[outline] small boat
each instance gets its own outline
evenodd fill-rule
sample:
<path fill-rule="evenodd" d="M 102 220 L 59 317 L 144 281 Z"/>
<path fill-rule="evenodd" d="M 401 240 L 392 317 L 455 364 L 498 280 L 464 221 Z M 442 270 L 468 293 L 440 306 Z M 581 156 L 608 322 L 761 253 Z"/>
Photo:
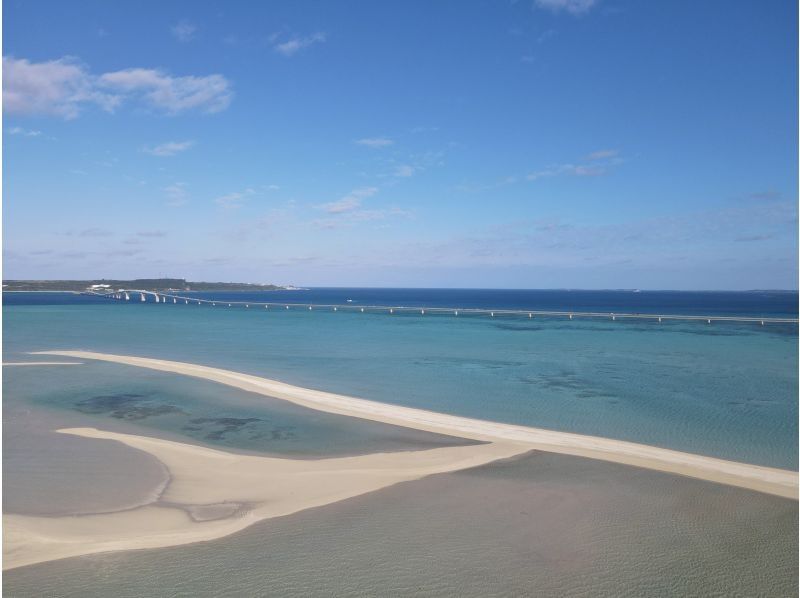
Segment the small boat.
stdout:
<path fill-rule="evenodd" d="M 346 298 L 346 302 L 351 303 L 353 302 L 353 300 L 348 298 L 347 300 Z"/>

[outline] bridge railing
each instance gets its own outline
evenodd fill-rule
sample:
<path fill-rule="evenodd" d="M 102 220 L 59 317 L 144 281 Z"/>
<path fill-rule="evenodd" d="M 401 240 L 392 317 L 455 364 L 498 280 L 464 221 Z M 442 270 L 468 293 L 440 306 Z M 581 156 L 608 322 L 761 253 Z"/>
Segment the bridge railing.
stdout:
<path fill-rule="evenodd" d="M 343 304 L 324 304 L 281 302 L 257 302 L 208 299 L 139 289 L 126 289 L 105 293 L 87 290 L 86 294 L 113 299 L 146 302 L 149 296 L 151 303 L 204 305 L 214 307 L 238 307 L 259 309 L 298 310 L 310 311 L 319 310 L 335 312 L 340 311 L 370 313 L 466 316 L 483 316 L 494 317 L 511 316 L 531 319 L 541 317 L 572 319 L 581 318 L 587 319 L 624 320 L 675 321 L 703 322 L 709 324 L 713 322 L 732 322 L 766 324 L 798 324 L 798 318 L 745 316 L 605 312 L 591 311 L 499 309 L 481 308 L 402 306 Z"/>

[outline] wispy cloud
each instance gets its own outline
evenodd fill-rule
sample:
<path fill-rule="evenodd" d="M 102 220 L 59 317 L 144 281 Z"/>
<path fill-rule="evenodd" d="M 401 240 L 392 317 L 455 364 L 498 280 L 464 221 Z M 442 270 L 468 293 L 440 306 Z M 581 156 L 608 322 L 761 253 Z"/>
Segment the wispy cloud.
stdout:
<path fill-rule="evenodd" d="M 415 134 L 436 132 L 440 130 L 440 127 L 436 126 L 427 126 L 419 125 L 412 127 L 409 131 L 410 133 Z"/>
<path fill-rule="evenodd" d="M 295 36 L 283 42 L 277 43 L 273 46 L 274 50 L 284 56 L 289 57 L 293 56 L 298 52 L 315 44 L 326 42 L 326 34 L 319 32 L 306 36 Z"/>
<path fill-rule="evenodd" d="M 376 149 L 386 147 L 394 144 L 393 140 L 383 137 L 375 137 L 371 138 L 364 138 L 356 140 L 355 143 L 361 145 Z"/>
<path fill-rule="evenodd" d="M 240 208 L 244 202 L 248 200 L 252 196 L 256 194 L 255 190 L 251 188 L 248 188 L 240 192 L 232 192 L 222 196 L 215 198 L 214 202 L 224 208 L 231 209 Z"/>
<path fill-rule="evenodd" d="M 613 167 L 619 165 L 622 161 L 619 157 L 619 151 L 607 149 L 593 152 L 586 157 L 586 163 L 572 164 L 574 163 L 555 164 L 528 174 L 525 178 L 530 181 L 563 175 L 581 177 L 593 177 L 605 175 Z"/>
<path fill-rule="evenodd" d="M 393 217 L 410 217 L 414 214 L 410 211 L 395 207 L 386 209 L 356 209 L 334 217 L 319 219 L 315 220 L 310 223 L 318 228 L 327 229 L 333 229 L 349 227 L 359 223 L 372 222 L 383 220 Z"/>
<path fill-rule="evenodd" d="M 139 237 L 150 238 L 157 238 L 164 237 L 168 234 L 164 231 L 160 230 L 154 230 L 150 231 L 140 231 L 135 234 Z"/>
<path fill-rule="evenodd" d="M 588 160 L 600 160 L 613 158 L 617 157 L 619 153 L 618 150 L 612 149 L 603 149 L 590 153 L 587 157 Z"/>
<path fill-rule="evenodd" d="M 114 233 L 105 229 L 97 228 L 89 228 L 83 230 L 78 233 L 78 236 L 85 237 L 105 237 L 110 236 Z"/>
<path fill-rule="evenodd" d="M 197 26 L 186 20 L 182 20 L 171 28 L 172 35 L 179 41 L 184 43 L 190 41 L 194 38 L 197 31 Z"/>
<path fill-rule="evenodd" d="M 227 108 L 234 96 L 227 78 L 217 74 L 199 77 L 193 76 L 174 77 L 156 69 L 133 68 L 104 74 L 99 77 L 99 85 L 120 94 L 142 100 L 145 104 L 172 115 L 194 109 L 210 113 L 218 112 Z"/>
<path fill-rule="evenodd" d="M 548 40 L 556 35 L 556 30 L 552 29 L 547 29 L 537 36 L 536 40 L 538 44 L 542 44 Z"/>
<path fill-rule="evenodd" d="M 534 4 L 536 7 L 548 10 L 554 13 L 566 12 L 572 15 L 581 15 L 586 13 L 596 5 L 597 0 L 535 0 Z"/>
<path fill-rule="evenodd" d="M 781 193 L 777 191 L 771 190 L 762 191 L 750 193 L 747 197 L 750 199 L 759 200 L 776 200 L 781 198 Z"/>
<path fill-rule="evenodd" d="M 353 226 L 355 224 L 382 220 L 392 217 L 409 217 L 413 214 L 409 211 L 396 207 L 381 209 L 365 209 L 361 206 L 365 200 L 379 193 L 379 187 L 364 187 L 355 189 L 338 200 L 317 207 L 329 214 L 328 217 L 314 220 L 310 223 L 315 227 L 325 229 L 334 229 Z"/>
<path fill-rule="evenodd" d="M 376 187 L 362 187 L 354 190 L 336 201 L 321 205 L 320 208 L 326 212 L 332 214 L 339 214 L 356 210 L 360 207 L 364 199 L 368 198 L 376 194 L 380 190 Z"/>
<path fill-rule="evenodd" d="M 762 234 L 760 235 L 753 235 L 741 236 L 734 239 L 735 242 L 755 242 L 773 239 L 775 235 L 769 234 Z"/>
<path fill-rule="evenodd" d="M 408 165 L 400 165 L 394 168 L 394 176 L 404 178 L 413 176 L 416 172 L 416 168 L 412 166 Z"/>
<path fill-rule="evenodd" d="M 4 129 L 8 134 L 12 135 L 16 135 L 30 137 L 34 137 L 41 136 L 43 132 L 36 130 L 28 130 L 21 127 L 16 126 L 10 128 Z"/>
<path fill-rule="evenodd" d="M 194 145 L 194 141 L 183 141 L 181 142 L 167 142 L 151 148 L 145 148 L 145 152 L 158 157 L 168 157 L 184 151 L 190 148 Z"/>
<path fill-rule="evenodd" d="M 217 74 L 205 76 L 173 76 L 157 69 L 134 68 L 94 75 L 82 64 L 72 57 L 36 63 L 23 59 L 3 57 L 3 91 L 4 111 L 8 114 L 51 115 L 69 119 L 76 118 L 85 107 L 93 105 L 112 113 L 126 101 L 137 101 L 152 109 L 172 115 L 191 110 L 213 113 L 226 109 L 234 95 L 227 78 Z"/>
<path fill-rule="evenodd" d="M 458 236 L 445 243 L 423 244 L 396 249 L 406 259 L 425 259 L 426 263 L 455 265 L 472 268 L 489 265 L 571 268 L 587 263 L 611 265 L 629 263 L 648 266 L 655 264 L 663 269 L 688 254 L 695 260 L 729 258 L 733 253 L 738 258 L 752 253 L 755 259 L 770 255 L 766 242 L 761 254 L 759 241 L 772 241 L 796 247 L 797 207 L 794 202 L 754 203 L 718 209 L 685 212 L 671 216 L 626 220 L 605 224 L 591 224 L 541 220 L 515 220 L 502 225 L 494 225 L 468 236 Z M 739 243 L 753 243 L 745 250 Z"/>
<path fill-rule="evenodd" d="M 526 180 L 533 181 L 544 178 L 553 177 L 561 175 L 568 175 L 581 177 L 594 176 L 600 176 L 606 173 L 606 169 L 601 167 L 570 164 L 559 164 L 550 166 L 544 169 L 539 170 L 526 175 Z"/>
<path fill-rule="evenodd" d="M 163 190 L 167 199 L 166 205 L 170 207 L 178 207 L 183 206 L 189 203 L 189 195 L 184 182 L 176 182 L 164 188 Z"/>

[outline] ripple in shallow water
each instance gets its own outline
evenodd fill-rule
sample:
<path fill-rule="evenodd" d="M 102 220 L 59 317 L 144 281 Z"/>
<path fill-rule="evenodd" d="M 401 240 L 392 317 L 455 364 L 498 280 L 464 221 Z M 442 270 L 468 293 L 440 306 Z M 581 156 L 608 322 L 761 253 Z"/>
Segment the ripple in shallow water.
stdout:
<path fill-rule="evenodd" d="M 83 557 L 12 570 L 4 574 L 4 591 L 13 596 L 347 596 L 602 596 L 789 596 L 797 594 L 797 502 L 691 479 L 563 455 L 535 454 L 518 460 L 402 484 L 350 500 L 262 523 L 227 538 L 184 547 Z"/>

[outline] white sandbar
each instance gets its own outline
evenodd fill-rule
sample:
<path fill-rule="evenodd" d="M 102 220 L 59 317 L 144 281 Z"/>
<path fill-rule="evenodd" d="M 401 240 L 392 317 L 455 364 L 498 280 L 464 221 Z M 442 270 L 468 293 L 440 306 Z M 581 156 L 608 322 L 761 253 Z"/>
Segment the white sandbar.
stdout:
<path fill-rule="evenodd" d="M 109 551 L 163 547 L 215 539 L 234 533 L 257 522 L 346 499 L 401 482 L 477 466 L 535 450 L 580 456 L 647 468 L 755 490 L 794 499 L 798 496 L 798 472 L 735 462 L 616 440 L 473 419 L 382 403 L 293 386 L 278 381 L 210 367 L 171 361 L 79 351 L 57 351 L 41 353 L 74 358 L 101 360 L 202 378 L 321 411 L 485 442 L 473 445 L 318 460 L 300 460 L 233 454 L 213 449 L 155 438 L 102 431 L 91 428 L 62 429 L 58 432 L 107 441 L 115 441 L 153 455 L 167 468 L 171 479 L 158 500 L 138 508 L 112 513 L 63 517 L 42 517 L 4 514 L 4 569 L 68 557 Z"/>
<path fill-rule="evenodd" d="M 139 357 L 114 355 L 82 351 L 48 351 L 40 354 L 86 359 L 95 359 L 181 374 L 213 381 L 248 391 L 287 401 L 316 410 L 464 438 L 490 442 L 509 441 L 525 443 L 531 449 L 574 455 L 627 464 L 741 487 L 790 498 L 798 498 L 798 472 L 737 462 L 619 440 L 474 419 L 383 403 L 294 386 L 278 381 L 201 365 Z"/>

